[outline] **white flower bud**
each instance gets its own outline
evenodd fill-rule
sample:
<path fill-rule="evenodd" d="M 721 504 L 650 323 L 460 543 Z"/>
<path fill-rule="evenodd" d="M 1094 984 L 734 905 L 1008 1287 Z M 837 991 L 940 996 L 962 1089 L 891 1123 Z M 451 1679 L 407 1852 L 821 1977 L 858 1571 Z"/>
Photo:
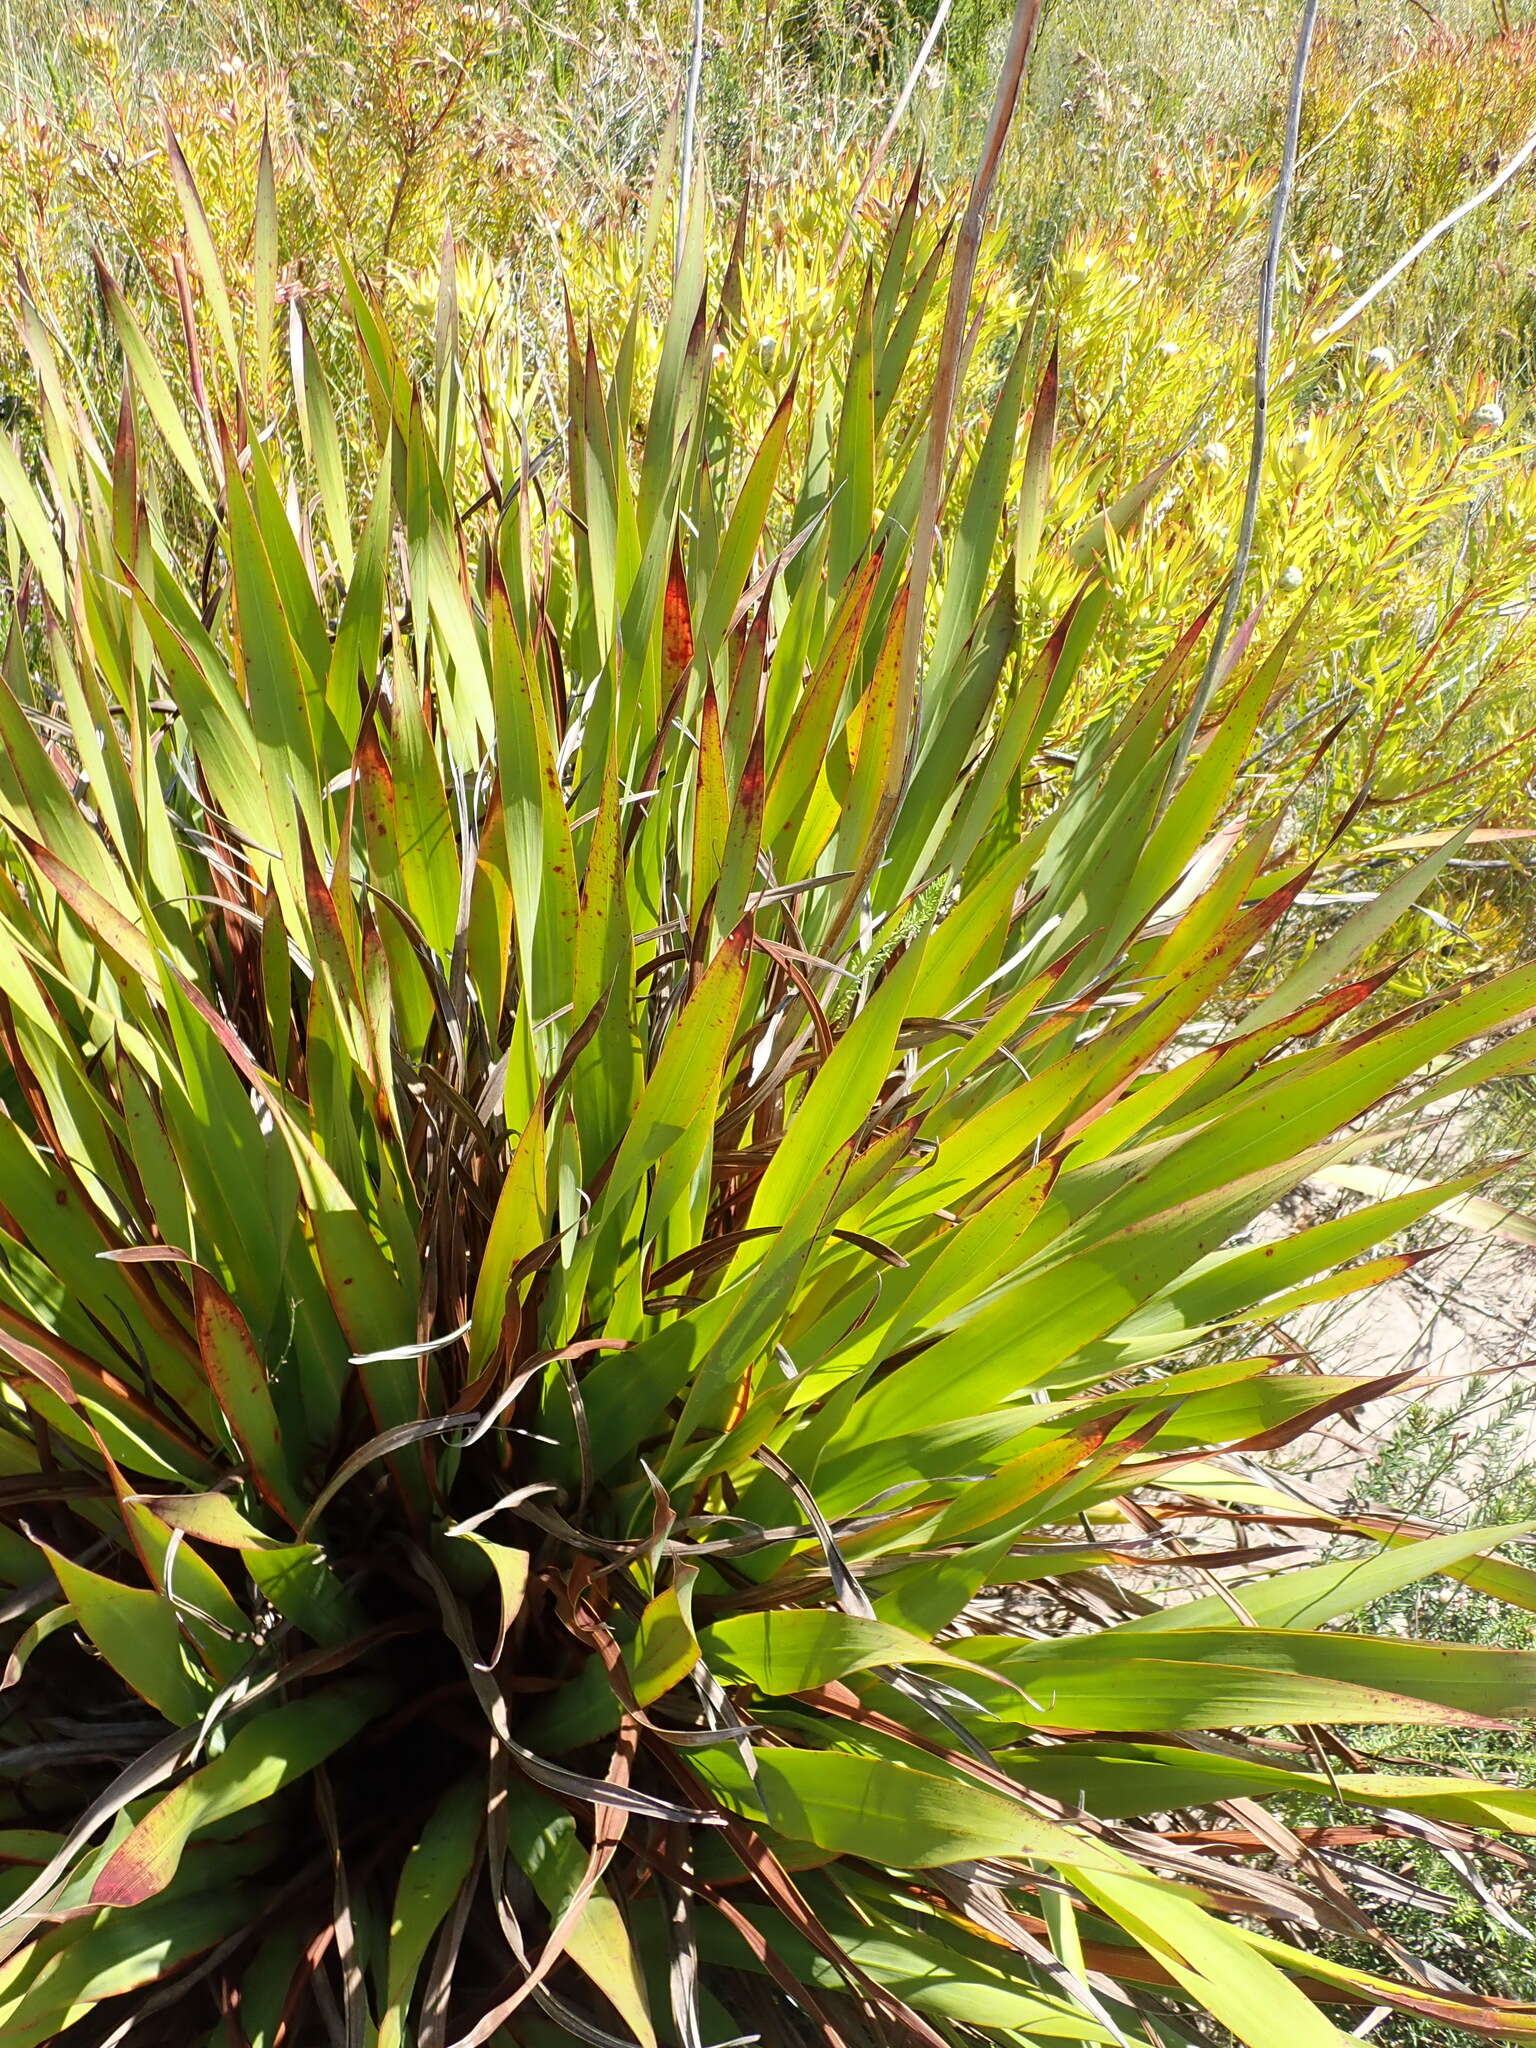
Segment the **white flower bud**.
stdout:
<path fill-rule="evenodd" d="M 1504 425 L 1506 415 L 1503 408 L 1496 400 L 1479 406 L 1472 414 L 1470 423 L 1474 429 L 1496 431 Z"/>
<path fill-rule="evenodd" d="M 1292 564 L 1283 568 L 1278 577 L 1278 586 L 1286 592 L 1298 590 L 1303 582 L 1303 572 L 1299 566 Z"/>
<path fill-rule="evenodd" d="M 1206 468 L 1215 471 L 1223 471 L 1230 466 L 1230 453 L 1226 445 L 1218 440 L 1212 440 L 1204 445 L 1200 451 L 1200 460 Z"/>
<path fill-rule="evenodd" d="M 1397 368 L 1397 358 L 1394 351 L 1387 345 L 1379 345 L 1366 352 L 1364 362 L 1368 369 L 1389 373 Z"/>

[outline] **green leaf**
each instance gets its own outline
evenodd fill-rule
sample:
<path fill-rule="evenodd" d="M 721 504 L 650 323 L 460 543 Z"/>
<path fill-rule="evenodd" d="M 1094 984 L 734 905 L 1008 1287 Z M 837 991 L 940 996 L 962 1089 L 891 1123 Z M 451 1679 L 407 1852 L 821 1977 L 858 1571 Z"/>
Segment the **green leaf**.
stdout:
<path fill-rule="evenodd" d="M 1263 1628 L 1291 1630 L 1317 1629 L 1345 1614 L 1356 1612 L 1401 1589 L 1454 1568 L 1536 1530 L 1536 1523 L 1528 1522 L 1482 1528 L 1388 1546 L 1376 1553 L 1284 1572 L 1243 1587 L 1238 1597 L 1245 1612 Z M 1115 1638 L 1226 1625 L 1239 1626 L 1226 1603 L 1214 1594 L 1134 1619 L 1108 1632 Z"/>
<path fill-rule="evenodd" d="M 757 884 L 757 864 L 761 846 L 765 794 L 764 731 L 760 718 L 755 724 L 731 809 L 721 856 L 715 919 L 719 929 L 732 929 L 739 920 Z"/>
<path fill-rule="evenodd" d="M 301 665 L 253 510 L 243 486 L 232 475 L 227 496 L 228 536 L 238 628 L 238 670 L 250 701 L 250 726 L 259 756 L 275 846 L 293 877 L 302 872 L 294 806 L 314 839 L 322 839 L 312 696 L 314 687 Z"/>
<path fill-rule="evenodd" d="M 742 483 L 715 565 L 701 612 L 697 635 L 701 644 L 712 649 L 722 641 L 748 581 L 752 563 L 761 542 L 785 446 L 793 419 L 798 379 L 792 378 L 774 413 L 767 430 Z"/>
<path fill-rule="evenodd" d="M 692 1670 L 700 1655 L 700 1646 L 676 1588 L 670 1587 L 648 1603 L 642 1615 L 635 1639 L 624 1658 L 636 1701 L 642 1707 L 661 1697 Z"/>
<path fill-rule="evenodd" d="M 746 1679 L 767 1694 L 788 1695 L 812 1690 L 852 1673 L 884 1665 L 935 1664 L 964 1668 L 964 1659 L 888 1622 L 849 1615 L 835 1610 L 787 1610 L 739 1615 L 705 1628 L 698 1647 L 713 1670 L 726 1681 Z"/>
<path fill-rule="evenodd" d="M 379 2022 L 377 2048 L 404 2048 L 408 2010 L 420 1968 L 430 1944 L 472 1868 L 475 1849 L 484 1822 L 485 1788 L 473 1775 L 460 1780 L 442 1798 L 402 1866 L 389 1927 L 389 1942 L 385 1976 L 385 2007 Z"/>
<path fill-rule="evenodd" d="M 720 881 L 729 821 L 729 808 L 718 705 L 713 688 L 706 684 L 700 710 L 691 859 L 690 914 L 695 924 L 702 915 L 705 903 Z"/>
<path fill-rule="evenodd" d="M 157 1982 L 243 1926 L 249 1906 L 239 1888 L 217 1885 L 209 1890 L 154 1902 L 129 1912 L 107 1911 L 46 1931 L 0 1981 L 0 2030 L 8 2048 L 47 2048 L 75 2018 L 88 2015 L 101 2003 Z"/>
<path fill-rule="evenodd" d="M 763 1817 L 779 1832 L 839 1854 L 855 1855 L 897 1869 L 920 1868 L 995 1856 L 1037 1856 L 1060 1869 L 1117 1868 L 1094 1844 L 1039 1816 L 1023 1804 L 960 1776 L 935 1776 L 887 1759 L 837 1750 L 766 1747 L 755 1751 L 754 1775 L 749 1776 L 734 1751 L 696 1752 L 691 1763 L 730 1806 Z"/>
<path fill-rule="evenodd" d="M 565 1952 L 616 2009 L 643 2048 L 656 2048 L 657 2039 L 650 2015 L 643 1975 L 623 1919 L 607 1888 L 599 1882 L 564 1935 Z M 507 1834 L 512 1852 L 532 1882 L 553 1923 L 561 1922 L 574 1900 L 586 1874 L 587 1854 L 577 1837 L 572 1817 L 529 1785 L 518 1783 L 507 1803 Z"/>
<path fill-rule="evenodd" d="M 394 790 L 397 839 L 395 853 L 409 909 L 434 950 L 446 961 L 452 953 L 457 932 L 461 879 L 454 826 L 439 765 L 423 720 L 421 703 L 408 679 L 396 692 L 394 707 Z"/>
<path fill-rule="evenodd" d="M 1435 1192 L 1447 1198 L 1435 1201 L 1429 1213 L 1448 1223 L 1473 1232 L 1501 1237 L 1528 1248 L 1536 1247 L 1536 1221 L 1500 1203 L 1474 1195 L 1453 1192 L 1401 1172 L 1364 1163 L 1343 1161 L 1320 1169 L 1316 1179 L 1324 1185 L 1377 1196 L 1394 1197 L 1399 1195 Z"/>
<path fill-rule="evenodd" d="M 542 1112 L 536 1106 L 519 1136 L 496 1205 L 475 1288 L 469 1344 L 471 1371 L 478 1374 L 488 1363 L 502 1340 L 506 1316 L 515 1306 L 511 1293 L 513 1269 L 546 1238 L 545 1131 Z"/>
<path fill-rule="evenodd" d="M 29 1624 L 15 1640 L 7 1657 L 0 1683 L 0 1691 L 7 1690 L 19 1682 L 33 1652 L 55 1634 L 75 1621 L 75 1616 L 70 1606 L 65 1604 L 50 1609 Z"/>
<path fill-rule="evenodd" d="M 1020 482 L 1014 554 L 1016 591 L 1021 603 L 1028 592 L 1039 549 L 1049 495 L 1051 459 L 1055 434 L 1059 375 L 1057 347 L 1054 343 L 1035 401 Z"/>
<path fill-rule="evenodd" d="M 28 476 L 10 434 L 0 433 L 0 506 L 55 612 L 67 611 L 68 593 L 64 560 L 51 521 Z"/>
<path fill-rule="evenodd" d="M 232 309 L 207 218 L 194 178 L 172 129 L 167 124 L 166 135 L 172 180 L 179 202 L 193 260 L 228 363 L 232 371 L 238 373 L 239 359 Z"/>
<path fill-rule="evenodd" d="M 296 1527 L 304 1511 L 294 1486 L 267 1372 L 243 1316 L 224 1289 L 200 1266 L 193 1271 L 194 1312 L 199 1346 L 209 1384 L 250 1464 L 251 1475 L 267 1503 Z"/>
<path fill-rule="evenodd" d="M 213 1688 L 207 1673 L 201 1670 L 183 1637 L 172 1605 L 162 1593 L 120 1584 L 66 1558 L 46 1544 L 39 1544 L 81 1629 L 98 1652 L 135 1692 L 173 1723 L 182 1724 L 198 1721 L 212 1696 Z"/>
<path fill-rule="evenodd" d="M 203 1494 L 138 1496 L 146 1507 L 170 1527 L 179 1528 L 196 1540 L 238 1550 L 278 1550 L 288 1547 L 282 1538 L 267 1535 L 249 1520 L 229 1494 L 212 1492 Z"/>
<path fill-rule="evenodd" d="M 783 1221 L 840 1148 L 866 1122 L 869 1106 L 890 1066 L 898 1036 L 919 985 L 924 951 L 921 939 L 914 939 L 880 982 L 817 1071 L 758 1184 L 749 1219 L 753 1228 L 775 1227 Z"/>
<path fill-rule="evenodd" d="M 1536 1653 L 1260 1628 L 1161 1629 L 1135 1645 L 1117 1632 L 1040 1644 L 993 1636 L 977 1638 L 970 1651 L 972 1662 L 998 1671 L 1021 1690 L 1011 1702 L 998 1698 L 992 1710 L 1004 1718 L 1079 1729 L 1255 1728 L 1290 1721 L 1371 1724 L 1492 1725 L 1489 1716 L 1517 1716 L 1526 1711 L 1536 1677 Z"/>
<path fill-rule="evenodd" d="M 279 261 L 277 203 L 269 121 L 264 118 L 257 175 L 253 233 L 253 258 L 251 295 L 255 353 L 260 389 L 269 413 L 272 405 L 272 353 Z"/>
<path fill-rule="evenodd" d="M 750 934 L 744 923 L 726 939 L 693 991 L 668 1036 L 628 1124 L 603 1191 L 604 1209 L 617 1205 L 674 1144 L 685 1138 L 716 1098 L 734 1032 L 745 979 Z"/>
<path fill-rule="evenodd" d="M 490 592 L 490 653 L 497 756 L 515 924 L 522 967 L 539 1020 L 556 1011 L 569 997 L 578 900 L 574 852 L 541 678 L 535 662 L 518 639 L 504 587 L 498 580 Z"/>
<path fill-rule="evenodd" d="M 793 718 L 777 754 L 769 777 L 763 829 L 763 844 L 768 846 L 796 828 L 822 768 L 844 693 L 858 657 L 881 565 L 878 557 L 871 559 L 849 582 L 839 603 L 814 672 L 797 699 Z M 789 643 L 781 634 L 780 651 Z"/>
<path fill-rule="evenodd" d="M 1050 1517 L 1046 1503 L 1058 1493 L 1064 1481 L 1089 1464 L 1104 1438 L 1104 1428 L 1087 1425 L 1079 1430 L 1053 1434 L 1009 1459 L 990 1477 L 957 1493 L 941 1516 L 934 1531 L 934 1542 L 977 1541 L 982 1534 L 997 1534 L 1000 1528 L 1016 1530 L 1029 1521 Z"/>
<path fill-rule="evenodd" d="M 1294 1984 L 1247 1945 L 1241 1933 L 1228 1927 L 1194 1903 L 1147 1878 L 1136 1874 L 1101 1875 L 1096 1870 L 1078 1880 L 1085 1895 L 1138 1941 L 1202 2007 L 1251 2048 L 1340 2048 L 1352 2038 L 1336 2029 Z"/>
<path fill-rule="evenodd" d="M 293 1623 L 318 1644 L 335 1647 L 359 1632 L 364 1621 L 320 1546 L 309 1543 L 268 1548 L 242 1544 L 246 1571 L 265 1599 L 286 1619 Z"/>
<path fill-rule="evenodd" d="M 333 549 L 343 575 L 350 582 L 355 564 L 345 478 L 345 463 L 328 385 L 310 337 L 300 302 L 295 298 L 289 309 L 289 360 L 299 428 L 307 458 L 312 465 Z"/>
<path fill-rule="evenodd" d="M 1244 1030 L 1258 1029 L 1287 1015 L 1335 983 L 1367 948 L 1384 936 L 1418 901 L 1447 864 L 1465 848 L 1474 828 L 1470 822 L 1353 914 L 1331 936 L 1311 949 L 1291 973 L 1244 1018 Z"/>
<path fill-rule="evenodd" d="M 526 1550 L 490 1539 L 471 1529 L 454 1529 L 447 1533 L 473 1544 L 489 1565 L 495 1578 L 499 1596 L 499 1618 L 496 1640 L 484 1668 L 493 1670 L 499 1661 L 507 1634 L 522 1608 L 526 1598 L 531 1563 L 530 1554 Z"/>
<path fill-rule="evenodd" d="M 1017 344 L 992 408 L 991 416 L 955 528 L 925 685 L 930 694 L 931 717 L 943 716 L 950 678 L 983 606 L 1012 466 L 1028 356 L 1027 338 Z"/>
<path fill-rule="evenodd" d="M 93 251 L 97 282 L 134 382 L 167 446 L 205 510 L 212 514 L 215 500 L 200 459 L 185 426 L 181 410 L 140 325 L 100 255 Z"/>
<path fill-rule="evenodd" d="M 1442 1780 L 1431 1776 L 1399 1776 L 1386 1773 L 1334 1773 L 1280 1766 L 1227 1745 L 1209 1751 L 1161 1744 L 1090 1740 L 1030 1751 L 1009 1761 L 1019 1781 L 1066 1802 L 1083 1805 L 1105 1820 L 1160 1813 L 1242 1796 L 1268 1800 L 1284 1796 L 1339 1797 L 1368 1807 L 1392 1807 L 1524 1835 L 1536 1832 L 1536 1793 L 1467 1778 Z"/>
<path fill-rule="evenodd" d="M 387 1703 L 389 1692 L 371 1680 L 340 1684 L 296 1703 L 268 1709 L 231 1737 L 221 1754 L 188 1777 L 144 1816 L 111 1854 L 92 1884 L 91 1903 L 121 1907 L 136 1905 L 166 1889 L 174 1877 L 191 1835 L 273 1798 L 290 1783 L 307 1774 L 355 1736 Z"/>
<path fill-rule="evenodd" d="M 987 2042 L 1114 2041 L 1111 2029 L 1027 1981 L 1007 1950 L 993 1940 L 969 1934 L 954 1918 L 899 1905 L 860 1884 L 846 1903 L 828 1886 L 818 1887 L 813 1899 L 816 1916 L 843 1956 L 918 2013 L 978 2031 Z M 743 1900 L 743 1911 L 766 1939 L 769 1954 L 790 1968 L 801 1983 L 836 1993 L 848 1982 L 839 1960 L 819 1952 L 776 1914 Z M 706 1986 L 716 1967 L 765 1969 L 761 1956 L 749 1956 L 715 1917 L 700 1917 L 698 1932 Z M 660 1943 L 666 1937 L 659 1917 L 645 1931 Z"/>

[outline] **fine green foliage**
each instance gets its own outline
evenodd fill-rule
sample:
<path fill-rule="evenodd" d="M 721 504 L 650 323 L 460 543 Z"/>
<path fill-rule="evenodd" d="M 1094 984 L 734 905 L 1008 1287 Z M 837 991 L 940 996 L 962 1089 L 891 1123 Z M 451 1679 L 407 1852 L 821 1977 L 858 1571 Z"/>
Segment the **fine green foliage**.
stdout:
<path fill-rule="evenodd" d="M 1182 782 L 1170 776 L 1205 622 L 1194 612 L 1081 739 L 1064 792 L 1036 764 L 1105 614 L 1116 539 L 1156 489 L 1156 472 L 1073 537 L 1074 584 L 1040 630 L 1019 608 L 1049 487 L 1058 360 L 1049 335 L 1017 337 L 984 433 L 949 452 L 945 505 L 924 503 L 928 416 L 912 346 L 924 298 L 945 293 L 911 194 L 835 338 L 836 375 L 787 372 L 763 435 L 744 446 L 710 392 L 740 301 L 734 269 L 709 293 L 699 204 L 660 336 L 638 298 L 610 368 L 570 320 L 564 464 L 529 436 L 544 401 L 462 329 L 450 246 L 427 350 L 341 265 L 364 410 L 345 447 L 299 317 L 281 398 L 265 307 L 246 347 L 189 174 L 177 173 L 192 273 L 185 364 L 160 360 L 130 299 L 102 276 L 123 370 L 110 402 L 59 358 L 30 298 L 19 306 L 38 381 L 39 451 L 0 454 L 12 601 L 1 696 L 0 1570 L 9 1586 L 0 2038 L 416 2043 L 989 2040 L 1336 2042 L 1352 2014 L 1383 2004 L 1501 2038 L 1536 2039 L 1536 2012 L 1334 1959 L 1316 1931 L 1370 1924 L 1278 1816 L 1288 1794 L 1416 1815 L 1431 1843 L 1536 1831 L 1536 1796 L 1496 1782 L 1374 1771 L 1343 1731 L 1374 1724 L 1484 1728 L 1524 1713 L 1536 1678 L 1530 1653 L 1345 1633 L 1338 1620 L 1428 1573 L 1470 1574 L 1529 1605 L 1530 1572 L 1483 1554 L 1526 1533 L 1508 1525 L 1228 1586 L 1221 1574 L 1273 1562 L 1295 1520 L 1249 1460 L 1381 1389 L 1258 1354 L 1196 1364 L 1187 1349 L 1401 1269 L 1358 1257 L 1449 1195 L 1418 1188 L 1258 1250 L 1223 1247 L 1284 1192 L 1455 1089 L 1536 1063 L 1536 968 L 1514 969 L 1351 1026 L 1378 987 L 1339 941 L 1217 1038 L 1187 1036 L 1309 885 L 1316 863 L 1275 857 L 1276 818 L 1230 815 L 1235 774 L 1302 687 L 1291 642 L 1238 639 Z M 977 1636 L 960 1625 L 980 1588 L 1016 1583 L 1080 1625 Z M 1162 1557 L 1197 1604 L 1150 1613 L 1128 1574 Z M 1147 1817 L 1188 1807 L 1242 1824 L 1160 1833 Z M 944 541 L 929 589 L 911 574 L 928 516 Z"/>

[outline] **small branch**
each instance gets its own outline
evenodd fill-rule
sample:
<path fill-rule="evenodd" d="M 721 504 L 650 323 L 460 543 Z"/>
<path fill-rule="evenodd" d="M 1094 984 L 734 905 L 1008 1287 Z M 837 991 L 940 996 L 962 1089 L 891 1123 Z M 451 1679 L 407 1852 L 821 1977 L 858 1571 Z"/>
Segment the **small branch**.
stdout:
<path fill-rule="evenodd" d="M 1364 292 L 1331 323 L 1312 332 L 1310 339 L 1314 345 L 1323 345 L 1334 339 L 1347 327 L 1422 254 L 1467 216 L 1495 196 L 1518 172 L 1536 151 L 1536 128 L 1533 128 L 1499 172 L 1480 190 L 1466 199 L 1427 230 Z"/>
<path fill-rule="evenodd" d="M 952 7 L 953 0 L 940 0 L 932 22 L 886 125 L 872 152 L 866 172 L 850 209 L 848 220 L 831 266 L 833 276 L 839 270 L 850 245 L 860 211 L 940 37 Z"/>
<path fill-rule="evenodd" d="M 1320 0 L 1306 0 L 1292 68 L 1282 160 L 1272 207 L 1269 239 L 1261 277 L 1254 366 L 1254 408 L 1246 491 L 1234 560 L 1221 613 L 1201 677 L 1182 728 L 1164 788 L 1165 804 L 1183 773 L 1221 670 L 1222 659 L 1239 611 L 1255 533 L 1266 446 L 1270 372 L 1275 300 L 1287 219 L 1294 182 L 1307 66 Z"/>
<path fill-rule="evenodd" d="M 1355 95 L 1334 125 L 1298 158 L 1298 171 L 1328 146 L 1349 122 L 1357 109 L 1374 93 L 1411 70 L 1419 56 L 1419 45 L 1409 36 L 1409 55 L 1403 64 L 1373 79 Z"/>

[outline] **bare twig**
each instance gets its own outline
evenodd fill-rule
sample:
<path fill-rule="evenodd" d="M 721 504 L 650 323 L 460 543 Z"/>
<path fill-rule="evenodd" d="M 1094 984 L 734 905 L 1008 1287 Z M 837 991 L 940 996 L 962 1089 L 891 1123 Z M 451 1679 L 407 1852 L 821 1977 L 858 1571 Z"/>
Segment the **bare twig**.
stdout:
<path fill-rule="evenodd" d="M 1464 200 L 1427 230 L 1332 322 L 1313 331 L 1310 340 L 1320 346 L 1334 339 L 1347 327 L 1422 254 L 1467 216 L 1496 195 L 1518 172 L 1536 151 L 1536 128 L 1534 126 L 1510 158 L 1484 187 Z"/>
<path fill-rule="evenodd" d="M 1408 55 L 1402 64 L 1372 79 L 1350 100 L 1343 113 L 1330 129 L 1298 157 L 1298 171 L 1326 148 L 1348 123 L 1361 104 L 1374 93 L 1411 70 L 1419 56 L 1419 46 L 1410 35 Z"/>
<path fill-rule="evenodd" d="M 1254 366 L 1253 420 L 1246 490 L 1234 559 L 1222 610 L 1201 677 L 1178 739 L 1165 788 L 1165 798 L 1176 786 L 1188 760 L 1221 669 L 1222 658 L 1238 614 L 1253 545 L 1266 448 L 1270 369 L 1276 292 L 1288 213 L 1295 177 L 1306 71 L 1320 0 L 1306 0 L 1291 75 L 1282 160 L 1272 206 L 1269 239 L 1261 275 Z"/>
<path fill-rule="evenodd" d="M 839 270 L 849 248 L 861 209 L 948 19 L 954 0 L 940 0 L 927 34 L 919 50 L 885 127 L 872 151 L 866 172 L 850 208 L 849 215 L 831 267 L 834 274 Z"/>

